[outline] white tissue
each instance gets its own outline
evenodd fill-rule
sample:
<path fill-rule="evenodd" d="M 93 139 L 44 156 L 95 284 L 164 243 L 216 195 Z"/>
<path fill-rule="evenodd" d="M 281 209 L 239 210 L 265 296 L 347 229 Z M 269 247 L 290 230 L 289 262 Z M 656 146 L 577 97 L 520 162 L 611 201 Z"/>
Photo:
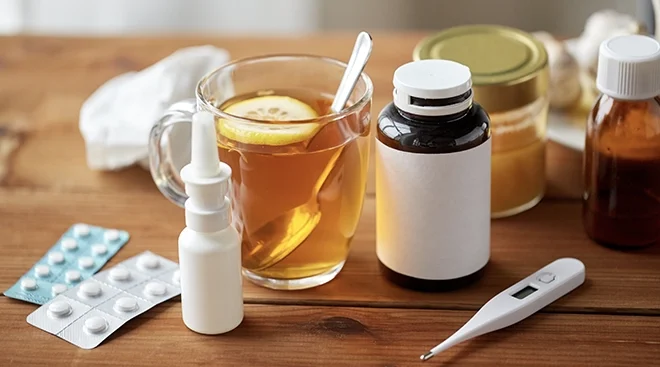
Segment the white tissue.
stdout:
<path fill-rule="evenodd" d="M 105 170 L 117 170 L 137 163 L 144 167 L 148 167 L 148 142 L 150 130 L 155 122 L 160 119 L 167 108 L 174 103 L 183 99 L 194 98 L 196 84 L 204 75 L 229 61 L 229 54 L 224 50 L 208 45 L 181 49 L 153 65 L 139 72 L 132 72 L 120 75 L 108 81 L 99 88 L 86 100 L 81 108 L 79 126 L 86 145 L 87 163 L 90 169 Z"/>

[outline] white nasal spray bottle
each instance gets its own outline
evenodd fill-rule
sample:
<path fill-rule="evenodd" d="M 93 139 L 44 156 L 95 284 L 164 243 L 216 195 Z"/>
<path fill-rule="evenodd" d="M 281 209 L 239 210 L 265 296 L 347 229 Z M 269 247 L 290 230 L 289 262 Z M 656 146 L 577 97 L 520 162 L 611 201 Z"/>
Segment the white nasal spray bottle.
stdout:
<path fill-rule="evenodd" d="M 239 234 L 230 222 L 230 203 L 227 197 L 232 168 L 219 161 L 216 143 L 216 133 L 213 115 L 205 111 L 194 114 L 192 122 L 191 162 L 181 170 L 181 177 L 185 184 L 185 190 L 189 198 L 185 201 L 185 216 L 186 226 L 179 236 L 179 262 L 181 277 L 181 298 L 183 321 L 188 328 L 201 334 L 221 334 L 236 328 L 243 320 L 243 307 L 240 241 Z"/>

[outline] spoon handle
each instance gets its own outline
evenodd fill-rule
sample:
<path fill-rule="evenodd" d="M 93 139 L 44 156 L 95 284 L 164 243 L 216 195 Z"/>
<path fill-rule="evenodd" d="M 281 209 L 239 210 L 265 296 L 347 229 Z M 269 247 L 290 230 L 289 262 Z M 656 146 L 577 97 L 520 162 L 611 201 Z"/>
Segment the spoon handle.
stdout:
<path fill-rule="evenodd" d="M 332 112 L 337 113 L 343 110 L 360 76 L 363 71 L 370 56 L 373 46 L 372 37 L 366 32 L 360 32 L 357 37 L 356 42 L 345 72 L 336 93 L 332 104 L 330 108 Z"/>

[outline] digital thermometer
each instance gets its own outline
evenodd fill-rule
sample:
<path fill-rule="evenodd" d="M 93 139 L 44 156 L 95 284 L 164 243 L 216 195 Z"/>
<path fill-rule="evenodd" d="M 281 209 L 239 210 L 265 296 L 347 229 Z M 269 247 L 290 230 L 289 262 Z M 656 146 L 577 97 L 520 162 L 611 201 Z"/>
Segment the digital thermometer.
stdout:
<path fill-rule="evenodd" d="M 573 258 L 561 258 L 551 263 L 514 285 L 505 290 L 487 302 L 468 322 L 449 338 L 419 358 L 425 361 L 459 343 L 490 332 L 504 328 L 523 320 L 583 284 L 585 277 L 585 265 L 580 261 Z"/>

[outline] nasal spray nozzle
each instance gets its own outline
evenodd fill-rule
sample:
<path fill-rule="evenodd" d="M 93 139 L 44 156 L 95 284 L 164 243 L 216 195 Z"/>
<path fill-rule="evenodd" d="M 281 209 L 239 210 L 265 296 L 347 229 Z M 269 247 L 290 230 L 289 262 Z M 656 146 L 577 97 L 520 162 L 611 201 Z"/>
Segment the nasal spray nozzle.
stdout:
<path fill-rule="evenodd" d="M 218 157 L 216 143 L 216 136 L 213 117 L 210 113 L 203 111 L 193 114 L 192 125 L 191 158 L 191 168 L 199 178 L 213 178 L 220 174 L 222 170 Z"/>
<path fill-rule="evenodd" d="M 204 334 L 220 334 L 232 330 L 242 322 L 243 312 L 240 235 L 230 223 L 230 203 L 227 195 L 231 173 L 230 167 L 219 160 L 216 142 L 216 134 L 214 116 L 204 110 L 195 114 L 192 119 L 191 162 L 181 170 L 181 177 L 185 183 L 185 190 L 189 197 L 185 203 L 185 212 L 186 226 L 179 236 L 179 260 L 181 279 L 181 303 L 183 320 L 186 326 L 196 332 Z"/>
<path fill-rule="evenodd" d="M 230 204 L 226 196 L 229 188 L 229 179 L 231 175 L 231 168 L 226 164 L 219 161 L 217 148 L 215 124 L 213 115 L 205 111 L 200 111 L 194 115 L 192 119 L 191 162 L 182 169 L 180 175 L 185 184 L 185 191 L 189 198 L 185 203 L 186 217 L 186 223 L 191 229 L 202 232 L 215 232 L 221 230 L 229 225 L 229 216 Z"/>

